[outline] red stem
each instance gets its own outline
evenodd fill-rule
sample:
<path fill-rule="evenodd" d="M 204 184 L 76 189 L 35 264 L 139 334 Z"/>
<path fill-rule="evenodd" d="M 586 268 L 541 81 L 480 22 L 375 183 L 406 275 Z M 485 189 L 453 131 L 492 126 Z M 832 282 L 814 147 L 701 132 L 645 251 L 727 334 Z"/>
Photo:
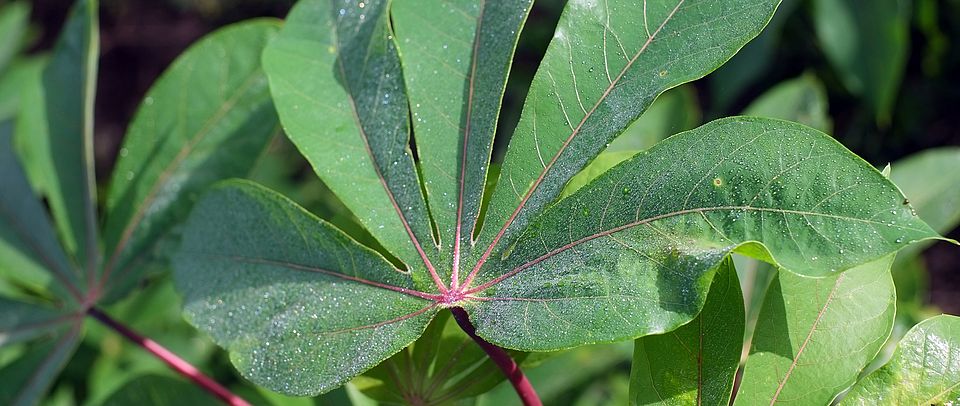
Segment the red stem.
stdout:
<path fill-rule="evenodd" d="M 542 406 L 542 403 L 534 389 L 519 367 L 513 359 L 507 354 L 505 350 L 491 343 L 476 335 L 476 331 L 467 314 L 463 308 L 459 307 L 454 307 L 450 309 L 455 319 L 459 325 L 487 354 L 496 365 L 497 365 L 512 384 L 524 406 Z"/>
<path fill-rule="evenodd" d="M 200 371 L 192 365 L 154 341 L 139 334 L 117 321 L 113 319 L 98 309 L 91 307 L 87 314 L 146 350 L 167 364 L 178 373 L 191 380 L 203 389 L 209 392 L 227 404 L 233 406 L 251 406 L 248 402 L 228 390 Z"/>

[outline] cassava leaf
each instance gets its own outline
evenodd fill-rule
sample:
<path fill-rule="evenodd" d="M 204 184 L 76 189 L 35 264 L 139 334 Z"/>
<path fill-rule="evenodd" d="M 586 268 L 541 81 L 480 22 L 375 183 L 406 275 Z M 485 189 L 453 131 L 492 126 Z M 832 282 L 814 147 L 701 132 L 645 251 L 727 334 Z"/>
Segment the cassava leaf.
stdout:
<path fill-rule="evenodd" d="M 697 1 L 693 0 L 661 0 L 636 3 L 606 0 L 601 2 L 573 1 L 568 3 L 530 89 L 522 115 L 510 143 L 497 187 L 492 196 L 474 256 L 477 260 L 476 271 L 493 255 L 503 252 L 538 213 L 559 195 L 565 183 L 593 158 L 609 142 L 632 122 L 665 90 L 704 76 L 728 59 L 748 41 L 758 34 L 774 13 L 780 0 Z"/>
<path fill-rule="evenodd" d="M 631 405 L 705 405 L 728 405 L 737 369 L 739 365 L 745 321 L 743 298 L 733 261 L 729 258 L 723 262 L 712 283 L 702 312 L 689 323 L 671 332 L 636 339 L 631 373 L 630 400 Z"/>
<path fill-rule="evenodd" d="M 581 190 L 548 209 L 505 254 L 478 276 L 477 285 L 465 292 L 480 299 L 467 305 L 480 336 L 498 345 L 521 350 L 546 351 L 597 342 L 619 340 L 668 331 L 692 319 L 701 308 L 714 267 L 729 253 L 736 252 L 774 263 L 801 275 L 827 276 L 891 253 L 911 242 L 938 236 L 915 215 L 896 187 L 880 173 L 825 134 L 798 124 L 770 119 L 740 117 L 719 120 L 671 138 L 617 166 Z"/>
<path fill-rule="evenodd" d="M 430 221 L 409 144 L 409 111 L 399 57 L 389 25 L 388 0 L 357 2 L 334 0 L 302 0 L 291 11 L 279 35 L 265 50 L 263 59 L 273 97 L 285 131 L 324 182 L 352 211 L 377 240 L 410 268 L 420 290 L 440 290 L 443 285 L 433 265 L 440 257 L 433 238 Z"/>
<path fill-rule="evenodd" d="M 379 363 L 411 343 L 421 334 L 436 311 L 435 296 L 415 291 L 412 276 L 396 269 L 381 257 L 277 194 L 247 182 L 233 181 L 216 187 L 197 203 L 187 223 L 181 249 L 174 259 L 175 279 L 185 301 L 185 314 L 191 323 L 212 335 L 216 342 L 230 351 L 232 361 L 244 376 L 258 384 L 279 392 L 296 395 L 313 395 L 330 390 Z"/>
<path fill-rule="evenodd" d="M 838 393 L 852 384 L 860 372 L 880 350 L 893 328 L 895 312 L 895 288 L 890 273 L 891 255 L 837 275 L 820 278 L 808 278 L 781 270 L 767 292 L 755 331 L 750 355 L 747 360 L 744 375 L 737 396 L 737 404 L 749 405 L 782 403 L 829 404 Z"/>
<path fill-rule="evenodd" d="M 939 315 L 924 321 L 912 328 L 899 344 L 893 357 L 888 364 L 864 378 L 854 386 L 841 403 L 857 405 L 925 405 L 942 404 L 947 405 L 960 400 L 960 318 L 949 315 Z"/>
<path fill-rule="evenodd" d="M 108 215 L 103 234 L 108 254 L 103 277 L 115 287 L 146 266 L 147 258 L 159 239 L 184 218 L 198 193 L 217 180 L 246 175 L 278 126 L 265 76 L 260 66 L 260 54 L 280 26 L 275 20 L 258 20 L 229 26 L 205 37 L 182 54 L 149 90 L 127 133 L 114 171 L 106 204 Z"/>
<path fill-rule="evenodd" d="M 97 226 L 95 180 L 93 170 L 93 101 L 96 85 L 97 60 L 99 47 L 98 16 L 98 0 L 80 0 L 75 4 L 46 66 L 33 84 L 29 84 L 21 100 L 21 111 L 17 122 L 16 143 L 33 186 L 47 198 L 63 245 L 79 267 L 91 273 L 99 264 L 99 248 Z"/>
<path fill-rule="evenodd" d="M 823 86 L 814 75 L 808 73 L 796 78 L 782 82 L 772 88 L 753 101 L 744 111 L 745 115 L 776 118 L 798 122 L 828 133 L 833 127 L 827 110 L 828 104 L 827 96 Z"/>
<path fill-rule="evenodd" d="M 136 377 L 125 384 L 100 404 L 102 406 L 153 405 L 171 405 L 175 404 L 188 405 L 210 405 L 217 404 L 218 399 L 203 390 L 196 385 L 184 380 L 166 376 L 151 374 Z"/>
<path fill-rule="evenodd" d="M 398 1 L 393 3 L 392 14 L 403 59 L 404 73 L 412 113 L 418 153 L 431 212 L 439 230 L 439 238 L 445 252 L 452 252 L 453 257 L 444 263 L 444 270 L 458 274 L 448 275 L 456 286 L 460 278 L 460 251 L 468 249 L 472 240 L 472 231 L 478 219 L 501 101 L 520 30 L 533 4 L 533 0 L 461 0 L 453 1 L 429 0 L 425 1 Z M 451 268 L 445 265 L 457 261 Z"/>
<path fill-rule="evenodd" d="M 13 60 L 6 69 L 0 73 L 0 121 L 4 121 L 13 118 L 17 115 L 19 109 L 21 96 L 24 91 L 24 87 L 37 82 L 37 78 L 45 65 L 47 59 L 43 56 L 30 56 Z"/>
<path fill-rule="evenodd" d="M 30 406 L 38 404 L 46 393 L 50 385 L 59 374 L 79 343 L 81 326 L 76 324 L 49 341 L 33 344 L 22 357 L 0 369 L 0 395 L 0 404 L 15 406 Z"/>
<path fill-rule="evenodd" d="M 36 290 L 42 290 L 49 286 L 53 292 L 62 293 L 58 298 L 70 303 L 79 304 L 82 296 L 82 277 L 79 271 L 71 265 L 59 243 L 42 203 L 36 198 L 14 153 L 11 135 L 11 124 L 7 122 L 0 122 L 0 204 L 0 275 Z"/>

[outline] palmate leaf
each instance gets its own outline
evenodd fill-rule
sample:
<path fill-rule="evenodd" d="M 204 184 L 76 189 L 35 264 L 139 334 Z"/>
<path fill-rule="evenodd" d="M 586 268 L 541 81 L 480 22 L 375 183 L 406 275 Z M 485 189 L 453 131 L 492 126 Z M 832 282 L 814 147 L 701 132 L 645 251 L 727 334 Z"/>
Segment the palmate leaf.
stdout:
<path fill-rule="evenodd" d="M 660 335 L 652 335 L 636 340 L 631 373 L 630 404 L 635 405 L 687 405 L 691 404 L 728 405 L 736 373 L 739 363 L 745 324 L 745 312 L 742 293 L 732 259 L 727 258 L 721 265 L 713 282 L 701 313 L 689 323 L 673 331 Z"/>
<path fill-rule="evenodd" d="M 737 396 L 737 404 L 749 405 L 782 403 L 829 404 L 836 395 L 854 382 L 862 369 L 873 359 L 889 336 L 894 324 L 895 308 L 895 288 L 890 273 L 891 255 L 836 275 L 823 278 L 809 278 L 781 271 L 768 290 L 759 317 L 745 371 Z"/>
<path fill-rule="evenodd" d="M 888 364 L 864 378 L 854 386 L 840 404 L 844 405 L 900 405 L 913 404 L 917 405 L 950 404 L 960 400 L 960 324 L 960 318 L 948 315 L 941 315 L 926 320 L 915 326 L 904 336 L 892 358 Z"/>
<path fill-rule="evenodd" d="M 569 2 L 534 83 L 485 218 L 474 223 L 504 76 L 512 47 L 529 6 L 527 2 L 446 3 L 425 15 L 437 21 L 463 20 L 464 27 L 427 27 L 403 5 L 396 10 L 398 34 L 392 33 L 389 1 L 302 0 L 292 11 L 279 35 L 264 52 L 264 64 L 284 130 L 322 178 L 379 242 L 406 266 L 402 270 L 274 193 L 245 183 L 224 184 L 204 198 L 192 214 L 173 266 L 189 319 L 230 351 L 234 364 L 252 381 L 287 394 L 316 394 L 332 388 L 383 361 L 419 337 L 439 308 L 459 306 L 467 310 L 480 336 L 496 344 L 517 350 L 548 351 L 666 332 L 691 321 L 700 311 L 717 268 L 733 251 L 753 256 L 802 275 L 829 276 L 890 253 L 911 242 L 937 235 L 912 214 L 896 187 L 871 167 L 824 134 L 803 126 L 776 120 L 741 118 L 721 120 L 672 138 L 618 166 L 565 199 L 555 202 L 565 183 L 666 90 L 709 73 L 756 35 L 775 12 L 777 0 Z M 410 145 L 410 115 L 424 138 L 416 140 L 426 186 L 421 186 Z M 430 99 L 431 79 L 440 93 Z"/>

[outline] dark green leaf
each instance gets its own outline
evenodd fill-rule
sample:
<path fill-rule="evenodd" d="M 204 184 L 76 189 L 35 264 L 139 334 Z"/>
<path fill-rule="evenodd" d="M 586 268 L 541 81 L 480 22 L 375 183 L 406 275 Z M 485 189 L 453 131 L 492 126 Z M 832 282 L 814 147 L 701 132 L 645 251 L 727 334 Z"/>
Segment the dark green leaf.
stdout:
<path fill-rule="evenodd" d="M 895 289 L 889 271 L 893 256 L 888 257 L 857 267 L 839 275 L 817 278 L 804 277 L 781 271 L 768 290 L 754 335 L 751 353 L 746 363 L 745 372 L 737 397 L 737 403 L 745 405 L 782 403 L 829 404 L 838 393 L 852 384 L 860 372 L 880 350 L 892 330 L 895 313 Z"/>
<path fill-rule="evenodd" d="M 408 345 L 419 337 L 436 311 L 435 296 L 415 291 L 412 276 L 396 269 L 379 255 L 358 245 L 345 235 L 273 192 L 246 182 L 235 181 L 218 186 L 198 202 L 187 223 L 181 250 L 174 259 L 175 280 L 185 299 L 185 313 L 191 323 L 212 335 L 215 341 L 230 351 L 233 363 L 244 375 L 256 383 L 279 392 L 295 395 L 313 395 L 330 390 L 379 363 Z"/>
<path fill-rule="evenodd" d="M 444 263 L 456 262 L 448 272 L 457 272 L 451 279 L 454 286 L 460 282 L 461 250 L 469 249 L 480 208 L 502 96 L 520 30 L 533 4 L 533 0 L 458 0 L 454 1 L 429 0 L 425 1 L 395 1 L 392 7 L 392 15 L 403 56 L 404 75 L 409 95 L 418 150 L 431 212 L 439 230 L 439 238 L 445 250 L 452 251 L 453 258 Z"/>
<path fill-rule="evenodd" d="M 520 240 L 477 277 L 477 285 L 466 292 L 480 299 L 467 305 L 480 336 L 508 348 L 537 351 L 553 350 L 595 342 L 612 341 L 668 331 L 692 319 L 702 306 L 714 266 L 733 251 L 777 264 L 798 274 L 825 277 L 891 253 L 911 242 L 938 236 L 912 212 L 895 186 L 873 168 L 825 134 L 804 126 L 779 120 L 742 117 L 715 121 L 695 130 L 669 138 L 653 148 L 617 166 L 581 190 L 551 207 L 528 229 Z"/>
<path fill-rule="evenodd" d="M 929 319 L 913 327 L 899 344 L 894 356 L 888 364 L 866 377 L 855 385 L 841 404 L 868 405 L 888 404 L 893 405 L 949 405 L 960 400 L 960 318 L 948 315 L 941 315 Z"/>
<path fill-rule="evenodd" d="M 636 340 L 631 374 L 630 403 L 634 405 L 728 405 L 741 353 L 745 319 L 743 297 L 732 259 L 726 259 L 714 279 L 701 313 L 689 323 L 669 333 L 644 337 Z"/>
<path fill-rule="evenodd" d="M 144 263 L 160 238 L 186 217 L 196 195 L 217 180 L 246 175 L 278 126 L 265 76 L 260 66 L 260 54 L 280 26 L 275 20 L 260 20 L 230 26 L 205 37 L 179 57 L 148 92 L 128 131 L 115 168 L 106 204 L 108 215 L 104 232 L 105 244 L 110 254 L 103 275 L 107 282 L 117 284 L 116 279 L 128 277 L 145 267 Z"/>
<path fill-rule="evenodd" d="M 21 100 L 21 111 L 17 124 L 16 142 L 32 185 L 46 197 L 52 210 L 61 241 L 80 268 L 92 273 L 99 264 L 99 248 L 97 232 L 95 177 L 93 171 L 93 111 L 99 43 L 97 0 L 80 0 L 75 5 L 58 40 L 48 63 L 35 83 L 30 83 Z"/>
<path fill-rule="evenodd" d="M 567 4 L 551 43 L 532 83 L 522 115 L 512 138 L 473 257 L 477 259 L 476 271 L 491 257 L 496 257 L 508 248 L 536 215 L 559 195 L 565 183 L 643 112 L 661 92 L 705 75 L 719 66 L 759 33 L 773 14 L 780 0 L 689 1 L 679 0 L 645 1 L 642 5 L 625 1 L 606 0 L 601 2 L 573 1 Z"/>
<path fill-rule="evenodd" d="M 409 145 L 409 111 L 399 57 L 389 26 L 388 0 L 345 2 L 326 0 L 302 0 L 294 7 L 278 37 L 264 52 L 264 66 L 270 81 L 270 88 L 286 133 L 312 165 L 319 176 L 352 211 L 377 240 L 411 269 L 419 289 L 442 290 L 443 284 L 433 265 L 439 258 L 439 248 L 434 242 L 427 210 Z"/>
<path fill-rule="evenodd" d="M 0 347 L 45 335 L 61 330 L 75 320 L 79 316 L 65 314 L 35 305 L 10 300 L 0 297 Z"/>

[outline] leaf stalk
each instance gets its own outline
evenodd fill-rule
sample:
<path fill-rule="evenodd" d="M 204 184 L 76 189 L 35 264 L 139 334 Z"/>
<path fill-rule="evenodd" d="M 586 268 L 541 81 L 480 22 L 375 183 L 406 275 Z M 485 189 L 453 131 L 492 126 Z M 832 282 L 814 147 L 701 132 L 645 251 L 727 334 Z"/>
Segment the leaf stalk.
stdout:
<path fill-rule="evenodd" d="M 470 321 L 466 311 L 460 307 L 452 307 L 450 309 L 459 326 L 484 350 L 491 359 L 502 371 L 514 388 L 520 398 L 521 402 L 526 406 L 542 406 L 541 400 L 532 386 L 517 364 L 504 349 L 493 344 L 476 335 L 476 330 L 474 326 Z"/>
<path fill-rule="evenodd" d="M 147 351 L 165 363 L 178 373 L 187 378 L 228 405 L 235 406 L 252 406 L 247 401 L 234 394 L 200 371 L 194 366 L 151 339 L 143 336 L 121 323 L 113 319 L 97 308 L 90 307 L 87 314 Z"/>

